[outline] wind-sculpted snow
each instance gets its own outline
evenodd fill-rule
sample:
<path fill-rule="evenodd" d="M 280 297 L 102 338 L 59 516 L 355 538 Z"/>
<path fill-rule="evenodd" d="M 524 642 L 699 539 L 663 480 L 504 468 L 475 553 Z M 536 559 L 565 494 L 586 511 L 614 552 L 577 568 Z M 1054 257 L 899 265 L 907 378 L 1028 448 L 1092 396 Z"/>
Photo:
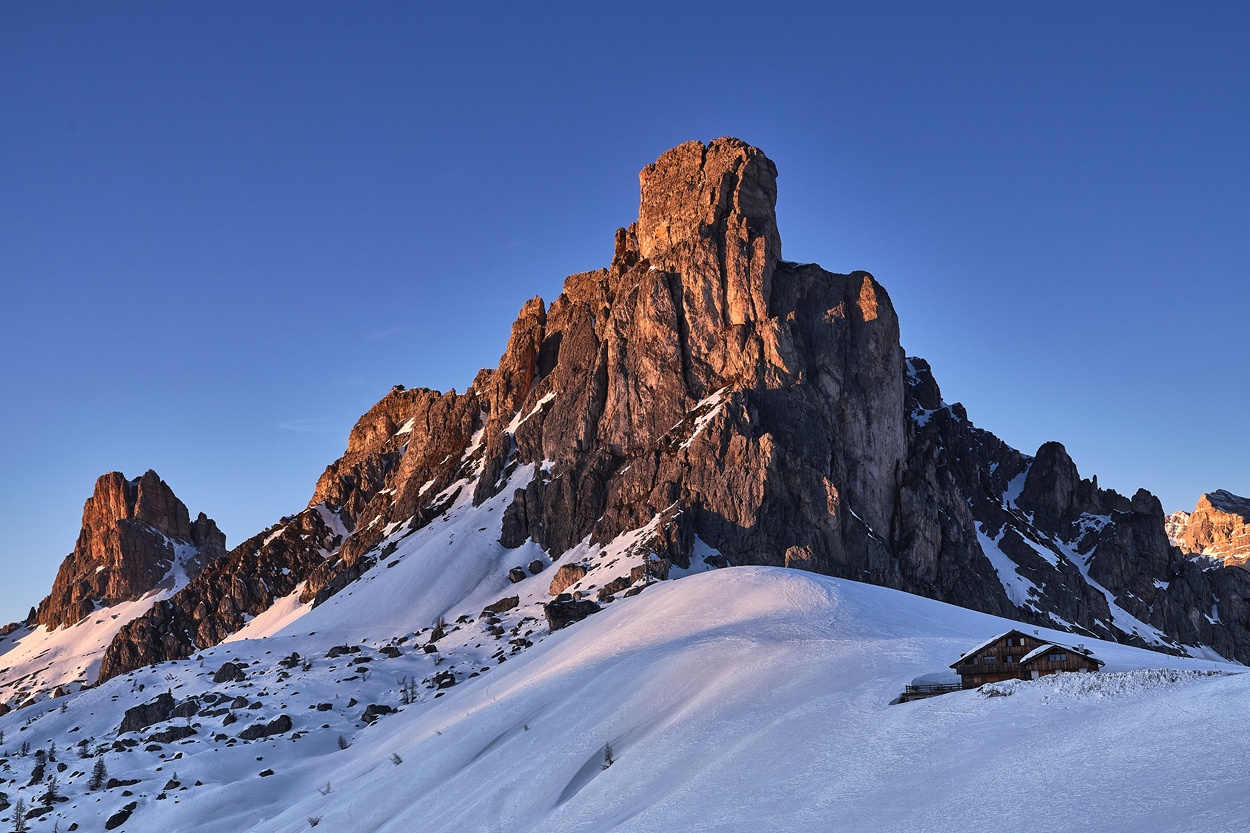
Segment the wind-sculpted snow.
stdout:
<path fill-rule="evenodd" d="M 1008 698 L 966 691 L 905 705 L 889 705 L 906 682 L 943 669 L 970 646 L 1019 624 L 883 588 L 776 568 L 730 568 L 652 585 L 634 598 L 618 598 L 597 615 L 553 635 L 522 606 L 500 617 L 508 631 L 498 640 L 475 602 L 449 605 L 437 654 L 422 649 L 433 634 L 416 616 L 390 638 L 346 637 L 350 613 L 385 603 L 391 591 L 381 580 L 358 582 L 336 614 L 314 610 L 276 636 L 221 645 L 197 657 L 137 671 L 60 701 L 66 705 L 0 717 L 8 749 L 29 740 L 29 756 L 7 755 L 8 798 L 35 801 L 46 785 L 28 786 L 36 750 L 58 744 L 61 792 L 67 797 L 37 824 L 91 830 L 131 800 L 138 805 L 124 829 L 133 833 L 308 830 L 312 818 L 321 830 L 400 831 L 874 831 L 967 829 L 1233 831 L 1250 824 L 1250 805 L 1238 769 L 1209 763 L 1248 759 L 1250 740 L 1229 728 L 1250 717 L 1250 680 L 1231 665 L 1167 656 L 1113 643 L 1087 641 L 1111 673 L 1063 676 L 1016 685 Z M 123 711 L 167 691 L 198 712 L 117 736 Z M 84 786 L 98 757 L 113 777 L 138 783 L 88 793 Z M 215 684 L 212 677 L 229 659 L 242 667 L 244 680 Z M 433 681 L 447 671 L 456 683 L 440 690 Z M 1011 802 L 984 802 L 987 791 L 1011 796 Z M 78 739 L 87 739 L 88 758 L 77 757 Z M 1062 632 L 1038 628 L 1041 638 L 1063 638 Z"/>

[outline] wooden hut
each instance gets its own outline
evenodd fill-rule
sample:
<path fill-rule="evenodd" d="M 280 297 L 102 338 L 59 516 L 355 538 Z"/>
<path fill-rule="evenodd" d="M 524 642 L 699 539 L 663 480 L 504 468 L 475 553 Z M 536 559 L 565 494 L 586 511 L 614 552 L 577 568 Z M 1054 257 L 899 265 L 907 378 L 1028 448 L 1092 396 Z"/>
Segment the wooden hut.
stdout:
<path fill-rule="evenodd" d="M 1089 650 L 1079 645 L 1074 648 L 1051 642 L 1045 642 L 1032 650 L 1021 659 L 1019 665 L 1021 679 L 1036 679 L 1042 676 L 1063 671 L 1076 672 L 1097 672 L 1105 663 L 1095 658 Z"/>
<path fill-rule="evenodd" d="M 1052 642 L 1016 629 L 993 637 L 965 654 L 950 666 L 959 674 L 964 689 L 1009 679 L 1036 679 L 1041 676 L 1062 671 L 1093 672 L 1105 664 L 1081 646 L 1071 647 Z"/>

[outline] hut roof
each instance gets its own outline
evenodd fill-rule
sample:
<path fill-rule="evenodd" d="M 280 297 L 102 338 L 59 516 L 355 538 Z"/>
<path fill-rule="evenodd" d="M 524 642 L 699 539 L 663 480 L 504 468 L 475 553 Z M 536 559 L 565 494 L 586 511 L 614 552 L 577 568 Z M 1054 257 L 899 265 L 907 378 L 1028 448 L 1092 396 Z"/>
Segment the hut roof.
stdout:
<path fill-rule="evenodd" d="M 1061 650 L 1074 653 L 1085 657 L 1100 666 L 1106 664 L 1092 656 L 1091 650 L 1067 646 L 1059 643 L 1047 642 L 1034 649 L 1020 659 L 1020 664 L 1023 665 L 1052 650 Z"/>
<path fill-rule="evenodd" d="M 1028 635 L 1018 630 L 1014 629 L 1009 631 L 1001 633 L 990 638 L 964 654 L 949 666 L 952 668 L 962 663 L 969 658 L 977 654 L 999 640 L 1008 636 L 1017 635 L 1023 637 Z"/>

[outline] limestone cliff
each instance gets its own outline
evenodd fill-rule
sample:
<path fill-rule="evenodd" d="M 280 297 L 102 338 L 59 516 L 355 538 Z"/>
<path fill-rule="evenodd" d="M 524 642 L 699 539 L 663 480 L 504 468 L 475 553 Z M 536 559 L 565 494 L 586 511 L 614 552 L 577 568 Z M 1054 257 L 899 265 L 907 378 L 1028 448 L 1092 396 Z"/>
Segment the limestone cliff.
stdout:
<path fill-rule="evenodd" d="M 141 598 L 163 581 L 173 581 L 175 568 L 184 571 L 186 579 L 195 576 L 206 564 L 225 554 L 225 537 L 203 512 L 192 522 L 186 507 L 156 473 L 151 470 L 131 481 L 116 471 L 98 478 L 93 495 L 85 503 L 81 529 L 75 548 L 61 565 L 51 591 L 35 611 L 34 623 L 54 628 L 74 624 L 99 607 Z"/>
<path fill-rule="evenodd" d="M 414 534 L 458 499 L 485 500 L 498 494 L 514 473 L 529 472 L 527 483 L 507 497 L 499 541 L 512 548 L 532 539 L 557 560 L 581 541 L 605 542 L 643 526 L 653 531 L 644 544 L 669 564 L 688 565 L 700 543 L 719 552 L 717 563 L 790 566 L 889 586 L 1000 615 L 1173 650 L 1199 644 L 1250 661 L 1249 572 L 1202 569 L 1168 544 L 1159 501 L 1143 490 L 1129 499 L 1082 478 L 1061 444 L 1050 442 L 1028 457 L 973 424 L 962 406 L 946 404 L 926 362 L 903 356 L 896 313 L 884 288 L 867 272 L 838 273 L 783 260 L 776 220 L 777 170 L 761 151 L 733 138 L 674 147 L 642 171 L 639 220 L 617 233 L 609 266 L 569 277 L 552 303 L 536 298 L 523 305 L 497 368 L 481 371 L 465 393 L 393 389 L 353 427 L 344 456 L 325 470 L 305 511 L 247 542 L 181 592 L 123 630 L 106 656 L 103 677 L 161 659 L 181 657 L 220 640 L 280 596 L 301 587 L 301 600 L 318 603 L 354 581 L 394 547 L 397 537 Z"/>
<path fill-rule="evenodd" d="M 1176 544 L 1186 553 L 1211 557 L 1231 565 L 1245 565 L 1250 559 L 1250 500 L 1223 490 L 1216 490 L 1210 493 L 1202 495 L 1192 513 L 1177 513 L 1170 517 L 1173 521 L 1173 536 Z"/>

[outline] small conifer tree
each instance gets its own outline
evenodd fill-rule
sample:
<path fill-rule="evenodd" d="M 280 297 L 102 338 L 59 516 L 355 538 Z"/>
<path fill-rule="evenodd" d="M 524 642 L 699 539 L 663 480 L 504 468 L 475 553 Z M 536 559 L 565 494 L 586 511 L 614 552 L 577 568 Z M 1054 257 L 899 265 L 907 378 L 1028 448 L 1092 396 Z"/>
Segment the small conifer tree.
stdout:
<path fill-rule="evenodd" d="M 88 784 L 88 789 L 93 791 L 103 788 L 107 778 L 107 768 L 103 757 L 97 759 L 93 767 L 91 777 Z"/>
<path fill-rule="evenodd" d="M 13 820 L 14 820 L 13 833 L 28 833 L 29 827 L 26 817 L 27 807 L 24 798 L 20 797 L 14 805 Z"/>

